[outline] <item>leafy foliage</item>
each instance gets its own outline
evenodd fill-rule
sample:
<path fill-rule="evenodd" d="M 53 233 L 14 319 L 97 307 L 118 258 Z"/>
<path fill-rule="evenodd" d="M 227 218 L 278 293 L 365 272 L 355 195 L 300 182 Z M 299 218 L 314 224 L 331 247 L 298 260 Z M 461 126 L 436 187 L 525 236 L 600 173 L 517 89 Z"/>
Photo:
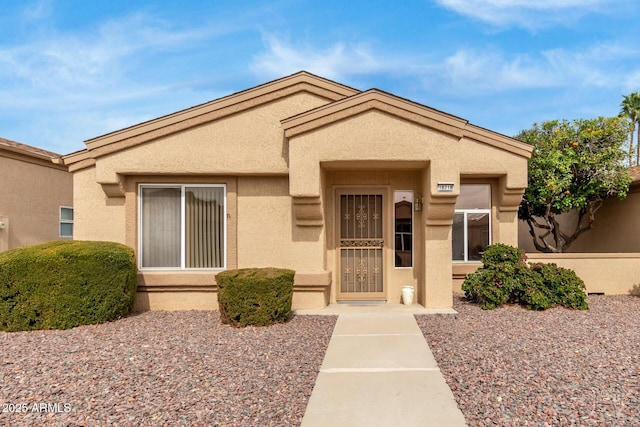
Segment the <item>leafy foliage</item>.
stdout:
<path fill-rule="evenodd" d="M 528 184 L 519 211 L 519 218 L 527 222 L 535 247 L 542 252 L 564 252 L 582 234 L 591 228 L 597 211 L 607 198 L 625 198 L 632 178 L 624 163 L 627 154 L 622 150 L 629 122 L 620 118 L 599 118 L 591 120 L 559 121 L 548 121 L 520 133 L 516 138 L 535 147 L 528 163 Z M 567 231 L 561 229 L 557 216 L 573 210 L 578 213 L 578 222 Z"/>
<path fill-rule="evenodd" d="M 579 309 L 587 309 L 586 294 L 584 282 L 579 278 L 573 270 L 568 269 L 558 266 L 554 263 L 534 263 L 530 265 L 531 270 L 540 276 L 542 287 L 549 293 L 551 306 L 556 305 L 560 305 L 568 308 Z"/>
<path fill-rule="evenodd" d="M 247 268 L 249 269 L 229 270 L 217 274 L 216 279 L 219 289 L 218 298 L 221 321 L 226 324 L 241 327 L 252 325 L 264 326 L 276 323 L 283 323 L 289 320 L 291 313 L 294 277 L 294 270 L 270 268 Z"/>
<path fill-rule="evenodd" d="M 478 302 L 482 309 L 494 309 L 506 303 L 518 303 L 534 310 L 544 310 L 557 305 L 575 309 L 588 309 L 584 282 L 571 270 L 565 269 L 552 263 L 548 264 L 541 263 L 527 264 L 525 255 L 520 249 L 502 244 L 489 245 L 483 257 L 483 266 L 473 273 L 469 274 L 463 283 L 462 289 L 468 299 Z"/>
<path fill-rule="evenodd" d="M 485 268 L 494 267 L 498 268 L 503 267 L 505 264 L 515 266 L 526 261 L 526 257 L 524 253 L 521 249 L 508 245 L 500 243 L 496 243 L 488 246 L 482 256 L 482 261 Z"/>
<path fill-rule="evenodd" d="M 42 244 L 17 248 L 0 254 L 0 329 L 7 331 L 18 331 L 42 329 L 66 329 L 81 325 L 99 323 L 114 320 L 130 313 L 134 305 L 137 283 L 137 272 L 134 254 L 131 248 L 113 242 L 55 241 Z"/>

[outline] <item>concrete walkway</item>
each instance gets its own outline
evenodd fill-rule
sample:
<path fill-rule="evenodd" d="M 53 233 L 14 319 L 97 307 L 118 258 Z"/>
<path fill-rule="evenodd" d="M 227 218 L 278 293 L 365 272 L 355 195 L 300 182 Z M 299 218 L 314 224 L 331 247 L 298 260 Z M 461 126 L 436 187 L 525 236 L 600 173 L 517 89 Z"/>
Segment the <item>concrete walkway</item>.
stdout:
<path fill-rule="evenodd" d="M 401 307 L 387 307 L 381 310 L 375 307 L 332 308 L 340 313 L 302 422 L 302 427 L 381 426 L 444 426 L 449 427 L 466 426 L 465 420 L 454 399 L 413 316 L 416 304 L 413 310 Z"/>

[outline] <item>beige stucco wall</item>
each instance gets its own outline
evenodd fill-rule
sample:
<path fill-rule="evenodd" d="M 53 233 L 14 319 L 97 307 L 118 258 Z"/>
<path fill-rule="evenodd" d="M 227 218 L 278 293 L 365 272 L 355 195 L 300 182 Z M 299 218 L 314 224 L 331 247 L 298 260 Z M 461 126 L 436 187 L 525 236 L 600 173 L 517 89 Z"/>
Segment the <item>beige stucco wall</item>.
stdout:
<path fill-rule="evenodd" d="M 623 253 L 640 252 L 640 182 L 636 182 L 624 200 L 614 199 L 607 201 L 597 213 L 593 229 L 581 236 L 570 249 L 570 252 L 618 252 Z"/>
<path fill-rule="evenodd" d="M 60 239 L 59 234 L 59 210 L 61 206 L 73 207 L 73 186 L 72 175 L 65 169 L 57 166 L 47 160 L 32 159 L 28 156 L 15 153 L 6 153 L 0 152 L 0 221 L 6 224 L 4 228 L 0 228 L 0 251 L 31 244 Z"/>
<path fill-rule="evenodd" d="M 303 271 L 324 270 L 325 259 L 324 240 L 324 229 L 320 227 L 295 227 L 292 221 L 292 201 L 288 193 L 289 189 L 288 177 L 238 177 L 238 268 L 255 267 L 282 267 Z"/>
<path fill-rule="evenodd" d="M 622 200 L 616 199 L 607 200 L 596 213 L 596 218 L 592 229 L 581 235 L 570 247 L 568 252 L 573 253 L 631 253 L 640 252 L 640 201 L 640 182 L 636 181 L 632 186 L 626 198 Z M 519 221 L 519 246 L 528 253 L 537 253 L 529 233 L 529 228 L 525 222 Z M 577 218 L 575 213 L 561 215 L 560 223 L 572 225 L 563 230 L 572 230 Z"/>
<path fill-rule="evenodd" d="M 554 263 L 561 267 L 572 269 L 585 282 L 587 293 L 603 293 L 609 295 L 629 294 L 640 295 L 640 253 L 575 253 L 551 254 L 529 253 L 528 262 Z M 454 274 L 453 289 L 454 293 L 462 293 L 461 286 L 466 275 L 473 272 L 483 264 L 479 263 L 470 263 L 468 264 L 453 264 Z"/>
<path fill-rule="evenodd" d="M 282 134 L 280 123 L 281 119 L 318 106 L 328 101 L 309 93 L 300 93 L 252 109 L 170 135 L 120 151 L 105 156 L 99 159 L 96 165 L 96 181 L 103 183 L 118 183 L 118 174 L 209 174 L 213 172 L 217 174 L 286 174 L 288 170 L 288 148 Z"/>
<path fill-rule="evenodd" d="M 592 293 L 619 294 L 638 294 L 640 283 L 640 253 L 615 254 L 611 253 L 567 253 L 563 254 L 532 254 L 528 256 L 528 262 L 535 262 L 556 263 L 558 266 L 574 270 L 578 276 L 585 282 L 587 292 Z"/>
<path fill-rule="evenodd" d="M 100 185 L 96 183 L 94 166 L 82 170 L 76 171 L 73 176 L 74 182 L 74 200 L 75 222 L 74 239 L 81 240 L 111 241 L 126 244 L 126 222 L 124 198 L 107 198 Z"/>
<path fill-rule="evenodd" d="M 515 156 L 511 153 L 468 139 L 459 140 L 455 137 L 406 121 L 377 110 L 372 110 L 307 133 L 295 136 L 290 139 L 290 159 L 291 195 L 310 196 L 319 195 L 320 166 L 321 162 L 343 162 L 384 161 L 388 166 L 391 162 L 412 161 L 431 161 L 431 187 L 434 192 L 438 181 L 459 183 L 460 175 L 496 176 L 503 175 L 507 176 L 507 187 L 525 188 L 526 184 L 526 159 Z M 525 174 L 521 173 L 524 166 Z"/>

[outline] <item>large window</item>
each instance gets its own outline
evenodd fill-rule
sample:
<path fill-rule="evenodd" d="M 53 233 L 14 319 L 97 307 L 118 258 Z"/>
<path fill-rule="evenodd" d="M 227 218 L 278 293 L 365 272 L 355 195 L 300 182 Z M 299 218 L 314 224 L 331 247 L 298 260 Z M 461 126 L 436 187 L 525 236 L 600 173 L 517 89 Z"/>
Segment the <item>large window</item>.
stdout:
<path fill-rule="evenodd" d="M 412 267 L 413 263 L 412 256 L 413 242 L 412 244 L 413 230 L 412 224 L 413 208 L 413 191 L 394 191 L 394 208 L 395 254 L 395 267 Z"/>
<path fill-rule="evenodd" d="M 225 185 L 140 185 L 140 268 L 185 269 L 221 269 L 225 267 L 226 208 L 225 210 L 226 190 Z"/>
<path fill-rule="evenodd" d="M 480 261 L 486 247 L 490 244 L 491 226 L 491 186 L 487 184 L 469 184 L 460 186 L 460 194 L 456 203 L 452 233 L 452 253 L 454 261 Z"/>

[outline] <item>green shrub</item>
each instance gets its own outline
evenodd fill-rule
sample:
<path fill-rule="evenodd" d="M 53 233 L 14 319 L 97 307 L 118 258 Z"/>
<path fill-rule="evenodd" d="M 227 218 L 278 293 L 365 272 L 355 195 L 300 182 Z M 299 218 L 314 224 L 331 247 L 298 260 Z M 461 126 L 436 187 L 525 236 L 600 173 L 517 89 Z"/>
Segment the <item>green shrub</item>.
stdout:
<path fill-rule="evenodd" d="M 270 268 L 247 268 L 249 269 L 229 270 L 217 274 L 216 279 L 219 288 L 218 299 L 221 321 L 227 324 L 242 327 L 249 325 L 265 326 L 270 324 L 286 322 L 290 318 L 292 302 L 294 277 L 294 270 Z"/>
<path fill-rule="evenodd" d="M 529 268 L 524 268 L 519 271 L 517 279 L 518 284 L 514 290 L 514 301 L 519 303 L 533 310 L 545 310 L 555 305 L 555 298 L 551 289 L 547 287 L 542 276 L 539 272 Z"/>
<path fill-rule="evenodd" d="M 521 250 L 504 244 L 497 244 L 488 246 L 483 257 L 483 266 L 467 276 L 461 287 L 467 298 L 480 304 L 482 309 L 492 309 L 500 306 L 508 302 L 519 303 L 533 310 L 544 310 L 557 305 L 575 309 L 587 309 L 585 286 L 583 282 L 573 271 L 559 267 L 555 264 L 538 263 L 529 265 L 525 262 L 526 258 Z"/>
<path fill-rule="evenodd" d="M 525 262 L 526 258 L 523 251 L 521 249 L 500 243 L 488 245 L 482 257 L 482 261 L 484 268 L 489 268 L 504 264 L 515 266 Z"/>
<path fill-rule="evenodd" d="M 475 273 L 468 275 L 463 283 L 462 288 L 468 298 L 479 303 L 483 309 L 493 309 L 513 300 L 513 296 L 519 286 L 518 277 L 521 269 L 526 268 L 524 253 L 519 249 L 503 244 L 494 244 L 487 247 L 482 257 L 483 267 L 479 268 Z"/>
<path fill-rule="evenodd" d="M 129 313 L 133 307 L 137 284 L 137 272 L 134 254 L 131 248 L 113 242 L 56 241 L 13 249 L 0 254 L 0 329 L 7 331 L 46 329 L 66 329 L 85 324 L 94 324 L 117 319 Z"/>
<path fill-rule="evenodd" d="M 573 270 L 568 269 L 558 266 L 554 263 L 531 263 L 531 270 L 536 272 L 540 275 L 545 287 L 553 297 L 553 303 L 566 307 L 576 309 L 588 309 L 586 289 L 584 282 L 579 278 Z"/>
<path fill-rule="evenodd" d="M 501 271 L 496 269 L 488 269 L 480 268 L 476 273 L 468 275 L 463 284 L 462 289 L 468 298 L 480 304 L 481 308 L 486 309 L 493 309 L 506 303 L 510 300 L 514 287 L 517 285 L 513 275 L 509 273 L 509 269 L 505 269 Z"/>

